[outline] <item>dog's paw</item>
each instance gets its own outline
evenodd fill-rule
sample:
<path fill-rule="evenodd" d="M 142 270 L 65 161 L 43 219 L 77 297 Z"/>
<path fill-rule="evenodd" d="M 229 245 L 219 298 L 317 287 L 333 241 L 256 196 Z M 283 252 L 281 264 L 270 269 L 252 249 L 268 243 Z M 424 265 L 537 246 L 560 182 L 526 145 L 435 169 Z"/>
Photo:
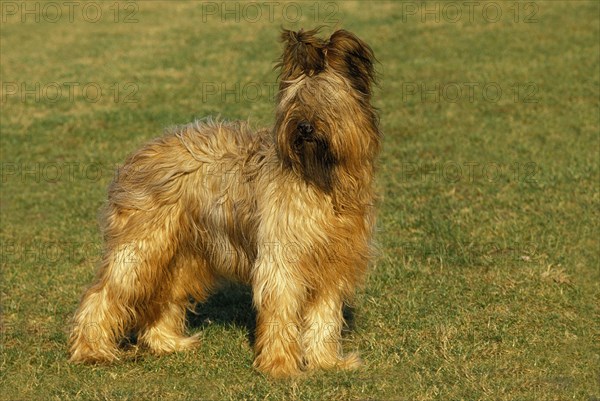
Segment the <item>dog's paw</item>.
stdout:
<path fill-rule="evenodd" d="M 71 346 L 69 362 L 79 364 L 79 363 L 90 364 L 107 364 L 118 361 L 120 353 L 117 348 L 97 348 L 78 345 Z"/>
<path fill-rule="evenodd" d="M 160 355 L 178 352 L 184 352 L 198 347 L 200 343 L 199 337 L 199 333 L 189 337 L 179 336 L 164 333 L 157 331 L 147 331 L 141 338 L 142 342 L 155 354 Z"/>
<path fill-rule="evenodd" d="M 294 377 L 300 375 L 302 371 L 299 366 L 298 362 L 288 356 L 268 356 L 262 353 L 256 357 L 253 364 L 254 368 L 263 373 L 274 378 L 285 378 Z"/>
<path fill-rule="evenodd" d="M 355 370 L 359 368 L 363 363 L 358 353 L 359 352 L 353 352 L 344 356 L 339 359 L 336 365 L 339 369 L 346 370 Z"/>

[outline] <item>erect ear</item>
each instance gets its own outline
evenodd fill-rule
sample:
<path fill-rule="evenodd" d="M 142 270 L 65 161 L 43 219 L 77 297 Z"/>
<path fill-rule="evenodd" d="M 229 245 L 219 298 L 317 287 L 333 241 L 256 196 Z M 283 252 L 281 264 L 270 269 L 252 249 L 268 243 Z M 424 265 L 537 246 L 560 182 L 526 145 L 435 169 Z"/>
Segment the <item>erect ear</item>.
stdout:
<path fill-rule="evenodd" d="M 317 74 L 325 68 L 325 52 L 326 42 L 316 36 L 320 28 L 307 31 L 301 30 L 297 32 L 287 30 L 283 30 L 281 36 L 281 41 L 285 43 L 285 47 L 280 61 L 277 65 L 280 69 L 280 77 L 281 81 L 280 88 L 283 84 L 283 81 L 294 79 L 303 74 L 309 75 Z"/>
<path fill-rule="evenodd" d="M 352 84 L 354 88 L 368 96 L 371 96 L 371 89 L 372 85 L 375 81 L 375 73 L 373 64 L 376 60 L 373 52 L 369 45 L 368 45 L 352 33 L 345 30 L 338 30 L 332 34 L 327 45 L 326 52 L 327 61 L 330 67 L 344 75 Z"/>

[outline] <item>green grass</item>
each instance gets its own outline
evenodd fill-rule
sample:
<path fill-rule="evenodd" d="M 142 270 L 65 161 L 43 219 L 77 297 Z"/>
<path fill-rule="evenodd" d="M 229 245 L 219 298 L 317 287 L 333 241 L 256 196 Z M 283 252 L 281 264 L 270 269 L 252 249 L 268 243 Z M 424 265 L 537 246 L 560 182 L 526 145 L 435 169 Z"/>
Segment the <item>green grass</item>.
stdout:
<path fill-rule="evenodd" d="M 207 15 L 206 3 L 183 2 L 138 2 L 137 23 L 113 22 L 112 2 L 101 4 L 104 18 L 95 24 L 83 20 L 78 7 L 72 24 L 65 14 L 56 24 L 4 14 L 1 26 L 2 136 L 1 242 L 2 246 L 0 400 L 190 400 L 194 399 L 401 400 L 598 400 L 599 396 L 599 205 L 599 6 L 597 2 L 537 1 L 536 23 L 524 23 L 533 3 L 520 3 L 518 21 L 514 21 L 514 2 L 499 3 L 504 15 L 497 23 L 485 23 L 479 5 L 470 23 L 463 7 L 463 18 L 453 24 L 442 14 L 439 23 L 407 12 L 406 4 L 420 7 L 420 2 L 350 2 L 321 4 L 316 17 L 314 3 L 302 3 L 304 15 L 298 24 L 282 18 L 282 5 L 253 22 L 252 10 L 223 22 L 218 15 Z M 380 84 L 374 97 L 386 138 L 378 175 L 381 198 L 377 238 L 381 252 L 355 302 L 353 327 L 344 340 L 347 350 L 359 349 L 366 364 L 357 372 L 315 372 L 295 381 L 273 381 L 253 371 L 250 345 L 252 316 L 248 289 L 235 289 L 216 295 L 192 321 L 190 332 L 201 332 L 202 346 L 195 352 L 159 358 L 147 355 L 110 366 L 75 366 L 67 363 L 66 341 L 69 322 L 83 289 L 91 282 L 101 246 L 96 217 L 113 170 L 128 153 L 169 126 L 212 114 L 248 120 L 258 127 L 273 122 L 273 102 L 266 90 L 276 79 L 273 63 L 281 49 L 276 40 L 279 27 L 331 25 L 332 19 L 371 43 L 379 60 Z M 86 101 L 80 88 L 94 82 L 104 90 L 99 102 Z M 23 82 L 29 89 L 40 83 L 40 99 L 10 92 Z M 212 85 L 229 85 L 239 96 L 206 93 Z M 61 84 L 64 95 L 52 103 L 52 82 Z M 424 91 L 438 84 L 443 95 L 438 99 Z M 79 82 L 71 100 L 64 82 Z M 250 83 L 265 89 L 256 97 L 252 96 Z M 457 87 L 464 93 L 456 102 L 450 101 Z M 500 87 L 503 95 L 495 102 L 493 89 Z M 466 90 L 475 82 L 472 102 Z M 121 2 L 120 21 L 128 14 Z"/>

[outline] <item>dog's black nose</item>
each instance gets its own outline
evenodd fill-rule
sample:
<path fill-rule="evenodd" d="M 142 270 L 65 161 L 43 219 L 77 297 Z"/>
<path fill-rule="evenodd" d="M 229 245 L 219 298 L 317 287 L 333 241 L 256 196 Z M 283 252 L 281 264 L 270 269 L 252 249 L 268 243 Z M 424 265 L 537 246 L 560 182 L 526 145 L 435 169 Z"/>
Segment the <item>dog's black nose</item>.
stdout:
<path fill-rule="evenodd" d="M 297 127 L 301 135 L 306 137 L 307 136 L 311 136 L 313 132 L 313 128 L 311 124 L 307 122 L 303 121 L 305 122 L 300 122 Z"/>

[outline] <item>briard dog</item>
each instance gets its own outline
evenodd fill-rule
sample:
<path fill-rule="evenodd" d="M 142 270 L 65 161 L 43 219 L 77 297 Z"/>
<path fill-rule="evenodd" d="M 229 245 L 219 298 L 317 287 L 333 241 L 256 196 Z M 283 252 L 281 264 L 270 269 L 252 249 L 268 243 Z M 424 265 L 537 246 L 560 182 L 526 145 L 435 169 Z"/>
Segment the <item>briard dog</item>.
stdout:
<path fill-rule="evenodd" d="M 108 201 L 100 218 L 105 247 L 95 283 L 86 291 L 76 312 L 70 340 L 71 362 L 101 362 L 119 359 L 119 342 L 129 334 L 136 335 L 139 344 L 158 354 L 186 350 L 198 344 L 197 336 L 185 337 L 186 311 L 207 298 L 223 279 L 250 284 L 257 314 L 254 367 L 277 378 L 294 375 L 302 371 L 323 368 L 355 368 L 361 361 L 355 353 L 343 355 L 340 340 L 344 323 L 343 308 L 362 279 L 373 252 L 371 240 L 374 224 L 374 166 L 381 139 L 377 113 L 371 104 L 375 57 L 369 46 L 347 30 L 337 30 L 327 40 L 317 37 L 318 31 L 282 31 L 285 47 L 281 60 L 274 128 L 254 131 L 246 123 L 205 120 L 173 129 L 131 154 L 108 188 Z"/>

